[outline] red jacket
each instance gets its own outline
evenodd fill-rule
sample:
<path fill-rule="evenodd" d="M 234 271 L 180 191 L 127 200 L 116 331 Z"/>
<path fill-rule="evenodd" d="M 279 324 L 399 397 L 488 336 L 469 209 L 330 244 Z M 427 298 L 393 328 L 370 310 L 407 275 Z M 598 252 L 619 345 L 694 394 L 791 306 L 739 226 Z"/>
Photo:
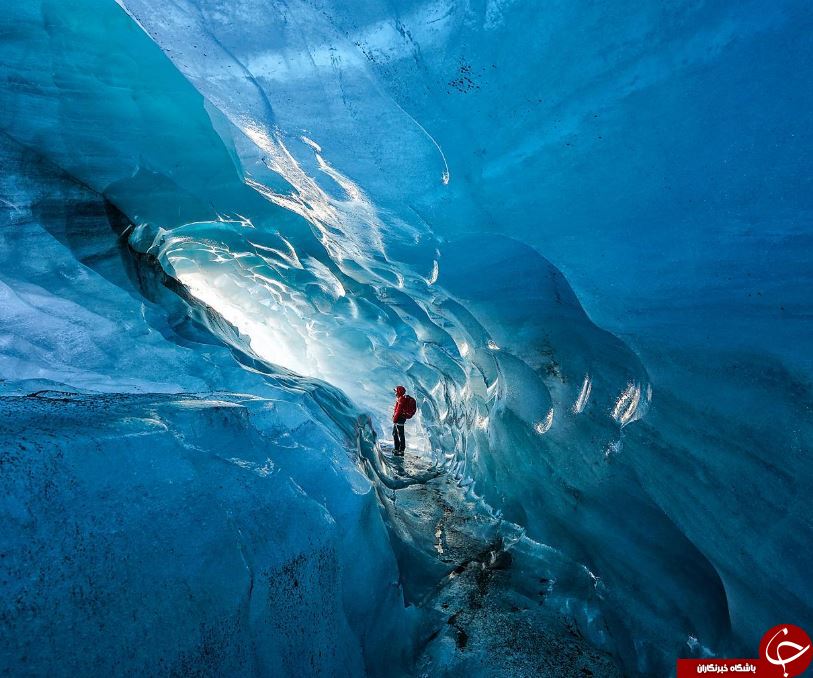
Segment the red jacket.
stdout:
<path fill-rule="evenodd" d="M 401 415 L 403 408 L 403 397 L 406 393 L 406 389 L 402 386 L 398 386 L 396 389 L 396 400 L 393 412 L 393 417 L 392 419 L 395 424 Z"/>

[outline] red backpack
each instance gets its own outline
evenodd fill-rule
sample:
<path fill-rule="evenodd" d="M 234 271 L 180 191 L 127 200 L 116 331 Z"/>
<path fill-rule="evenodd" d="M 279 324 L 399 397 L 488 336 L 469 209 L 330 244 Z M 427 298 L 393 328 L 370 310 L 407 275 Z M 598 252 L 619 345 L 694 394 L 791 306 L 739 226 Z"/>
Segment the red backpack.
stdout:
<path fill-rule="evenodd" d="M 412 396 L 408 395 L 404 395 L 402 399 L 402 405 L 400 413 L 408 419 L 412 418 L 415 414 L 417 409 L 417 405 L 416 401 Z"/>

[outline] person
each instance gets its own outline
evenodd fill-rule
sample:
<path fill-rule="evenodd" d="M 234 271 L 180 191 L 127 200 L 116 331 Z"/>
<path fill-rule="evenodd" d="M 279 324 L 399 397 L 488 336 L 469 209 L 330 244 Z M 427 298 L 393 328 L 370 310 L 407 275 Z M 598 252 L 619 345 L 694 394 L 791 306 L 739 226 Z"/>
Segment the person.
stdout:
<path fill-rule="evenodd" d="M 406 390 L 404 386 L 400 385 L 394 389 L 396 397 L 392 418 L 393 422 L 394 456 L 404 456 L 406 444 L 405 438 L 404 425 L 408 417 L 405 410 L 407 402 Z"/>

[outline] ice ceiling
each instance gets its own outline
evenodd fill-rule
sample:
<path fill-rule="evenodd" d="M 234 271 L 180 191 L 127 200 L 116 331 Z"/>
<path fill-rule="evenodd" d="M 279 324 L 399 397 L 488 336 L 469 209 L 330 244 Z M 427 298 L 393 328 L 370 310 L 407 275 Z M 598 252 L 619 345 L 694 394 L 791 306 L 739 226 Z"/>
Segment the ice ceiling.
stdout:
<path fill-rule="evenodd" d="M 661 669 L 677 654 L 746 649 L 778 621 L 810 622 L 810 584 L 802 575 L 811 544 L 810 495 L 810 357 L 800 347 L 809 330 L 811 178 L 804 165 L 812 91 L 799 64 L 810 58 L 810 11 L 801 3 L 695 3 L 681 7 L 496 1 L 477 3 L 294 2 L 147 0 L 41 2 L 1 10 L 2 131 L 9 168 L 3 202 L 13 215 L 51 191 L 42 170 L 32 171 L 25 153 L 34 153 L 121 211 L 119 230 L 134 260 L 156 266 L 188 306 L 157 293 L 148 301 L 194 319 L 241 357 L 241 367 L 276 379 L 283 392 L 305 393 L 324 409 L 349 407 L 328 385 L 339 390 L 385 434 L 392 387 L 403 382 L 419 400 L 412 447 L 529 538 L 585 565 L 599 593 L 601 620 L 585 631 L 634 671 Z M 99 368 L 91 380 L 72 356 L 61 369 L 21 358 L 27 350 L 15 344 L 4 363 L 6 380 L 44 379 L 102 392 L 197 392 L 247 388 L 240 377 L 206 377 L 205 387 L 154 369 L 142 385 L 123 379 L 129 367 Z M 10 239 L 3 280 L 16 293 L 37 279 L 15 269 L 14 260 L 50 256 Z M 393 483 L 370 450 L 363 466 L 373 483 Z M 6 324 L 3 332 L 36 334 L 40 319 Z M 85 232 L 61 240 L 79 257 Z M 143 351 L 135 334 L 121 343 L 122 353 Z M 200 358 L 223 371 L 227 356 Z M 180 343 L 175 325 L 161 335 Z M 142 313 L 149 329 L 165 323 Z M 93 303 L 75 292 L 80 308 Z"/>

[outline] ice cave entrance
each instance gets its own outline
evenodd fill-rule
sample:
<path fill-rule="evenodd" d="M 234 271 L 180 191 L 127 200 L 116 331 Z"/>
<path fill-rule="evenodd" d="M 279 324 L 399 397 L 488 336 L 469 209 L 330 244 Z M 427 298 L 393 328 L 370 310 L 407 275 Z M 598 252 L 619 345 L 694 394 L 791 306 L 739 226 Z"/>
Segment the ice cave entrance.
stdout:
<path fill-rule="evenodd" d="M 268 247 L 245 238 L 245 249 L 231 249 L 229 239 L 197 238 L 187 235 L 192 228 L 203 231 L 250 232 L 255 228 L 249 220 L 242 218 L 186 225 L 181 234 L 165 234 L 159 259 L 167 274 L 179 281 L 196 300 L 231 324 L 239 333 L 247 349 L 263 362 L 301 376 L 317 379 L 337 385 L 348 393 L 372 415 L 377 431 L 385 441 L 388 437 L 394 383 L 365 383 L 370 365 L 344 350 L 340 337 L 334 341 L 342 329 L 321 327 L 308 314 L 314 314 L 312 301 L 280 274 L 280 267 L 290 276 L 290 269 L 303 266 L 293 246 L 282 238 L 278 247 Z M 420 456 L 431 456 L 432 447 L 419 411 L 411 421 L 409 435 L 411 452 Z M 321 262 L 311 258 L 306 264 L 319 272 L 321 292 L 331 294 L 334 300 L 346 295 L 344 287 Z M 344 372 L 337 372 L 337 364 Z"/>

